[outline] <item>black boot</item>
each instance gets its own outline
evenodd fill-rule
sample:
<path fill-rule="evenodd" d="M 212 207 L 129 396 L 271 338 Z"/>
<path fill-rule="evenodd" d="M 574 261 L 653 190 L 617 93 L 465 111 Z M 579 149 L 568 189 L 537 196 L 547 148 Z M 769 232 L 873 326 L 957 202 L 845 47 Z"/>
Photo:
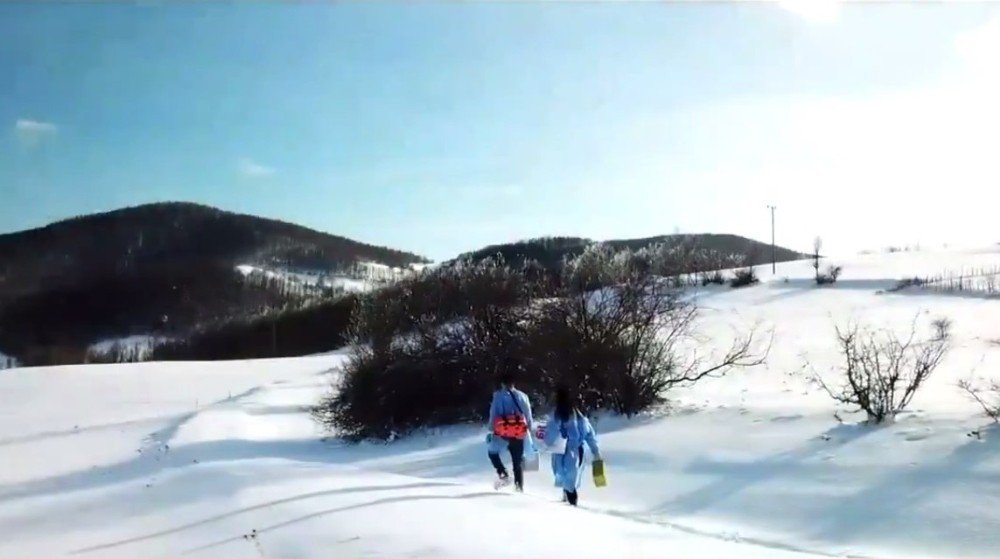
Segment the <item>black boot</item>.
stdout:
<path fill-rule="evenodd" d="M 500 458 L 499 454 L 488 453 L 488 456 L 499 477 L 502 479 L 508 479 L 508 474 Z"/>
<path fill-rule="evenodd" d="M 577 506 L 578 500 L 578 492 L 574 490 L 575 491 L 565 491 L 568 503 L 572 506 Z"/>

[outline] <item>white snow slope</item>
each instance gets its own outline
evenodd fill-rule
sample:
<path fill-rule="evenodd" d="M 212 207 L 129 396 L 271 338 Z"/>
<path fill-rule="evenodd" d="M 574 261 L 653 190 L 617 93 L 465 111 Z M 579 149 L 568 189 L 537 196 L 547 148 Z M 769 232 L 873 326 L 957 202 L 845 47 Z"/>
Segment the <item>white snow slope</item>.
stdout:
<path fill-rule="evenodd" d="M 863 256 L 842 262 L 846 272 L 837 286 L 818 289 L 805 280 L 812 271 L 806 262 L 781 265 L 777 279 L 744 290 L 717 289 L 700 293 L 703 331 L 720 347 L 727 346 L 732 329 L 759 320 L 776 331 L 768 366 L 671 392 L 671 411 L 631 420 L 608 418 L 596 422 L 609 470 L 609 487 L 595 490 L 587 477 L 578 510 L 559 503 L 548 471 L 528 474 L 525 496 L 493 491 L 481 427 L 463 426 L 422 434 L 387 445 L 326 442 L 305 411 L 324 392 L 342 355 L 221 363 L 174 363 L 13 369 L 0 376 L 0 558 L 83 557 L 353 558 L 357 557 L 492 558 L 802 558 L 806 557 L 937 558 L 998 557 L 1000 544 L 1000 434 L 984 428 L 980 439 L 966 435 L 988 423 L 953 384 L 973 371 L 986 375 L 1000 366 L 1000 301 L 918 292 L 875 294 L 898 278 L 1000 262 L 1000 252 L 957 252 Z M 844 415 L 846 425 L 834 420 L 835 405 L 796 373 L 806 358 L 822 371 L 837 363 L 832 326 L 852 318 L 902 328 L 922 312 L 955 320 L 956 349 L 896 424 L 875 430 L 857 425 L 858 416 Z"/>

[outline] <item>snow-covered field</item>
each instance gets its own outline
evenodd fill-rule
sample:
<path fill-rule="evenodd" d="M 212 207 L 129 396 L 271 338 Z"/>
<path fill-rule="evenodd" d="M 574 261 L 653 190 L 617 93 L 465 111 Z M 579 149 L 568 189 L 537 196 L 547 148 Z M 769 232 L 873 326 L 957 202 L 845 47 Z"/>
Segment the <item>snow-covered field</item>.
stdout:
<path fill-rule="evenodd" d="M 761 285 L 741 290 L 713 289 L 700 292 L 702 330 L 719 348 L 727 346 L 733 329 L 759 321 L 776 336 L 768 365 L 673 392 L 671 410 L 634 419 L 606 418 L 596 422 L 611 483 L 604 489 L 583 486 L 580 510 L 562 505 L 546 471 L 528 474 L 526 495 L 493 492 L 481 427 L 459 426 L 387 444 L 346 445 L 323 437 L 305 411 L 324 392 L 342 355 L 236 362 L 114 365 L 9 370 L 0 377 L 0 557 L 268 557 L 586 558 L 629 557 L 789 559 L 820 556 L 916 559 L 1000 557 L 1000 433 L 985 428 L 981 439 L 967 435 L 989 423 L 954 385 L 971 374 L 1000 376 L 1000 301 L 915 290 L 882 294 L 900 278 L 1000 264 L 1000 251 L 986 250 L 861 256 L 830 262 L 845 266 L 840 283 L 819 290 L 807 280 L 812 270 L 806 262 L 784 264 Z M 896 424 L 873 430 L 833 418 L 835 405 L 799 373 L 807 360 L 822 372 L 836 364 L 833 325 L 853 318 L 880 326 L 906 328 L 918 312 L 927 317 L 948 316 L 954 321 L 955 349 Z"/>

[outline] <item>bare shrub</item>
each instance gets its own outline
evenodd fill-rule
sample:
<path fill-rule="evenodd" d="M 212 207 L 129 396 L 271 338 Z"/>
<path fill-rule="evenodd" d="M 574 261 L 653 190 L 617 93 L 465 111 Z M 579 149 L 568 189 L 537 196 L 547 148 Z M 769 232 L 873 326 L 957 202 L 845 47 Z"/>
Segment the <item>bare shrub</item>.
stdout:
<path fill-rule="evenodd" d="M 733 276 L 730 281 L 730 287 L 737 288 L 749 286 L 759 283 L 759 279 L 757 275 L 754 267 L 750 266 L 735 271 Z"/>
<path fill-rule="evenodd" d="M 535 345 L 526 351 L 533 359 L 532 367 L 542 374 L 541 385 L 578 387 L 582 403 L 589 409 L 608 409 L 626 415 L 632 415 L 660 402 L 669 389 L 681 383 L 693 383 L 709 376 L 725 374 L 731 369 L 758 366 L 766 360 L 769 348 L 758 342 L 759 335 L 756 329 L 737 339 L 725 354 L 713 360 L 690 357 L 685 343 L 696 342 L 694 324 L 698 307 L 680 297 L 682 292 L 672 287 L 669 281 L 649 275 L 635 275 L 623 279 L 618 285 L 595 292 L 575 291 L 545 305 L 537 319 L 530 338 Z"/>
<path fill-rule="evenodd" d="M 721 270 L 717 270 L 710 272 L 703 272 L 701 275 L 701 286 L 716 285 L 725 285 L 726 281 L 725 277 Z"/>
<path fill-rule="evenodd" d="M 880 423 L 891 420 L 908 405 L 918 390 L 943 360 L 950 347 L 950 333 L 948 327 L 941 328 L 934 326 L 935 330 L 927 340 L 917 341 L 917 323 L 915 319 L 906 338 L 901 338 L 889 330 L 872 330 L 853 324 L 844 329 L 837 327 L 836 331 L 839 348 L 844 362 L 839 374 L 840 382 L 834 385 L 828 384 L 820 374 L 813 372 L 813 379 L 837 402 L 855 406 L 866 413 L 869 423 Z"/>
<path fill-rule="evenodd" d="M 951 319 L 946 317 L 938 317 L 932 321 L 931 325 L 933 329 L 933 336 L 932 340 L 950 340 L 953 323 Z"/>
<path fill-rule="evenodd" d="M 958 382 L 958 387 L 964 391 L 976 402 L 980 405 L 986 415 L 991 418 L 994 422 L 1000 422 L 1000 382 L 993 380 L 988 382 L 969 379 L 964 379 Z"/>
<path fill-rule="evenodd" d="M 842 266 L 834 266 L 830 265 L 824 273 L 821 273 L 816 276 L 816 283 L 819 285 L 826 285 L 835 283 L 838 279 L 842 271 Z"/>

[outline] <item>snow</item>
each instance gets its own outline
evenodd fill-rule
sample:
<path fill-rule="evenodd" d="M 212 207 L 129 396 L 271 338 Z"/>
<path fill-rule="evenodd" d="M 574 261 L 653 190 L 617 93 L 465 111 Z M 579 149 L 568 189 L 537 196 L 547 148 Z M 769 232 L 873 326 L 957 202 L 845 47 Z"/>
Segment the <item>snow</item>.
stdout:
<path fill-rule="evenodd" d="M 995 557 L 1000 540 L 1000 435 L 954 385 L 971 374 L 988 375 L 1000 367 L 1000 301 L 917 290 L 886 292 L 899 278 L 1000 265 L 1000 253 L 993 249 L 870 255 L 830 260 L 845 268 L 840 283 L 818 289 L 807 280 L 813 272 L 808 262 L 782 263 L 774 276 L 761 266 L 762 285 L 736 290 L 715 287 L 694 293 L 702 308 L 698 325 L 719 351 L 727 347 L 734 330 L 758 322 L 775 333 L 768 366 L 672 391 L 670 408 L 630 420 L 606 416 L 595 421 L 608 467 L 609 487 L 595 490 L 586 478 L 579 510 L 560 503 L 547 470 L 528 474 L 526 495 L 493 492 L 481 427 L 459 426 L 430 431 L 392 443 L 351 445 L 324 439 L 307 411 L 327 389 L 343 353 L 288 359 L 205 363 L 155 363 L 12 369 L 0 378 L 0 557 L 177 557 L 442 557 L 551 557 L 792 558 L 841 556 L 895 559 Z M 859 426 L 859 416 L 842 413 L 843 425 L 832 416 L 838 408 L 803 377 L 805 362 L 824 373 L 837 364 L 832 327 L 853 318 L 889 328 L 905 328 L 919 312 L 922 317 L 947 316 L 954 320 L 955 349 L 911 406 L 893 425 L 877 429 Z"/>

